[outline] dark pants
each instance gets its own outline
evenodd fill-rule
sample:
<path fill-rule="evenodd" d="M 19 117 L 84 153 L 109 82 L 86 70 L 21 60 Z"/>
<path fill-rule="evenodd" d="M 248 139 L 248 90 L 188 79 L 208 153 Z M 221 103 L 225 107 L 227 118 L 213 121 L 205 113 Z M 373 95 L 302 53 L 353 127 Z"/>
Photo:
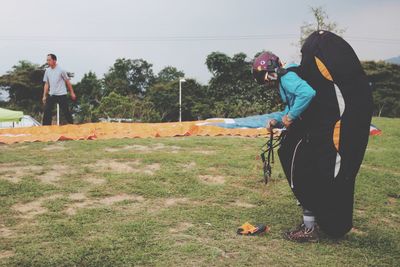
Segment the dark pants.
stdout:
<path fill-rule="evenodd" d="M 63 95 L 57 96 L 53 95 L 55 96 L 48 96 L 48 97 L 45 104 L 44 111 L 43 121 L 43 125 L 51 125 L 52 121 L 52 112 L 55 104 L 58 103 L 61 111 L 65 117 L 65 118 L 68 123 L 69 124 L 73 124 L 73 119 L 68 107 L 68 102 L 67 95 Z"/>

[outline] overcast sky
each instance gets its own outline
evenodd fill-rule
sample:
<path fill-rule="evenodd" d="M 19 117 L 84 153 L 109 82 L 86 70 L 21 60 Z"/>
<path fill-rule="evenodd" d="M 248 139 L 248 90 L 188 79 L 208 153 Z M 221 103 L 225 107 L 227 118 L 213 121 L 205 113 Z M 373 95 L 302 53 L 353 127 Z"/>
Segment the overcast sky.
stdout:
<path fill-rule="evenodd" d="M 0 75 L 3 74 L 20 60 L 26 60 L 41 64 L 45 62 L 46 54 L 50 52 L 57 54 L 61 67 L 77 75 L 72 82 L 78 82 L 85 72 L 94 71 L 101 78 L 117 58 L 142 58 L 153 64 L 155 73 L 168 64 L 184 71 L 188 77 L 196 78 L 204 84 L 211 77 L 205 65 L 206 56 L 213 51 L 219 51 L 232 55 L 238 52 L 245 52 L 250 58 L 258 51 L 265 49 L 273 51 L 286 61 L 295 60 L 299 48 L 293 45 L 299 38 L 299 27 L 306 21 L 312 21 L 312 16 L 309 10 L 310 6 L 324 6 L 331 19 L 347 30 L 344 36 L 353 47 L 361 60 L 374 60 L 385 59 L 400 55 L 400 1 L 346 0 L 327 1 L 299 0 L 273 1 L 259 0 L 101 0 L 0 0 Z M 264 39 L 253 37 L 263 35 Z"/>

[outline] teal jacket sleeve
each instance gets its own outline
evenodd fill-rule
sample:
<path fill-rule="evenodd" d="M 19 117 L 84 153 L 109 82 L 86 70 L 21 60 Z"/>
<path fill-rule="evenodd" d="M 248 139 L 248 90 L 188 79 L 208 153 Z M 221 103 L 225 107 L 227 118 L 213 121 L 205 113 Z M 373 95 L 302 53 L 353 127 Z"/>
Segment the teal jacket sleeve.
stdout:
<path fill-rule="evenodd" d="M 308 107 L 316 93 L 314 89 L 305 81 L 298 76 L 295 72 L 289 72 L 281 78 L 282 87 L 287 93 L 289 95 L 293 96 L 293 98 L 287 100 L 292 103 L 290 103 L 290 109 L 288 113 L 288 117 L 293 120 L 297 119 L 307 107 Z"/>

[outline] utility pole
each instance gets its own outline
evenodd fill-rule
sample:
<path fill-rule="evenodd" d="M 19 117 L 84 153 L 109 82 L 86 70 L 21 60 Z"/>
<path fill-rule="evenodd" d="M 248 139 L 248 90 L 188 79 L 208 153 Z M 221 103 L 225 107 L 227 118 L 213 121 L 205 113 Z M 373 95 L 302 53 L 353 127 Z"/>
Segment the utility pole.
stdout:
<path fill-rule="evenodd" d="M 179 122 L 183 121 L 182 120 L 182 83 L 187 81 L 183 78 L 179 79 Z"/>

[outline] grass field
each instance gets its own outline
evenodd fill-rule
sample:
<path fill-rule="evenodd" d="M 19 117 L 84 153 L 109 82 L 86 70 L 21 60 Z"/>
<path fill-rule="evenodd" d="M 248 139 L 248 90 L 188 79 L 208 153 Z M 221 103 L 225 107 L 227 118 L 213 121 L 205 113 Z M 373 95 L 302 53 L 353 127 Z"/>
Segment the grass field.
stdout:
<path fill-rule="evenodd" d="M 299 222 L 301 215 L 278 163 L 273 168 L 273 180 L 266 187 L 261 181 L 261 163 L 257 156 L 264 139 L 217 137 L 204 137 L 152 139 L 131 139 L 100 141 L 73 141 L 53 143 L 26 143 L 0 147 L 0 266 L 256 266 L 400 266 L 400 119 L 375 119 L 374 123 L 383 130 L 383 135 L 371 138 L 363 165 L 357 179 L 354 219 L 354 229 L 341 240 L 322 239 L 319 244 L 295 244 L 281 239 L 281 233 Z M 270 233 L 261 237 L 242 237 L 236 235 L 236 228 L 247 221 L 254 223 L 265 223 L 271 227 Z"/>

